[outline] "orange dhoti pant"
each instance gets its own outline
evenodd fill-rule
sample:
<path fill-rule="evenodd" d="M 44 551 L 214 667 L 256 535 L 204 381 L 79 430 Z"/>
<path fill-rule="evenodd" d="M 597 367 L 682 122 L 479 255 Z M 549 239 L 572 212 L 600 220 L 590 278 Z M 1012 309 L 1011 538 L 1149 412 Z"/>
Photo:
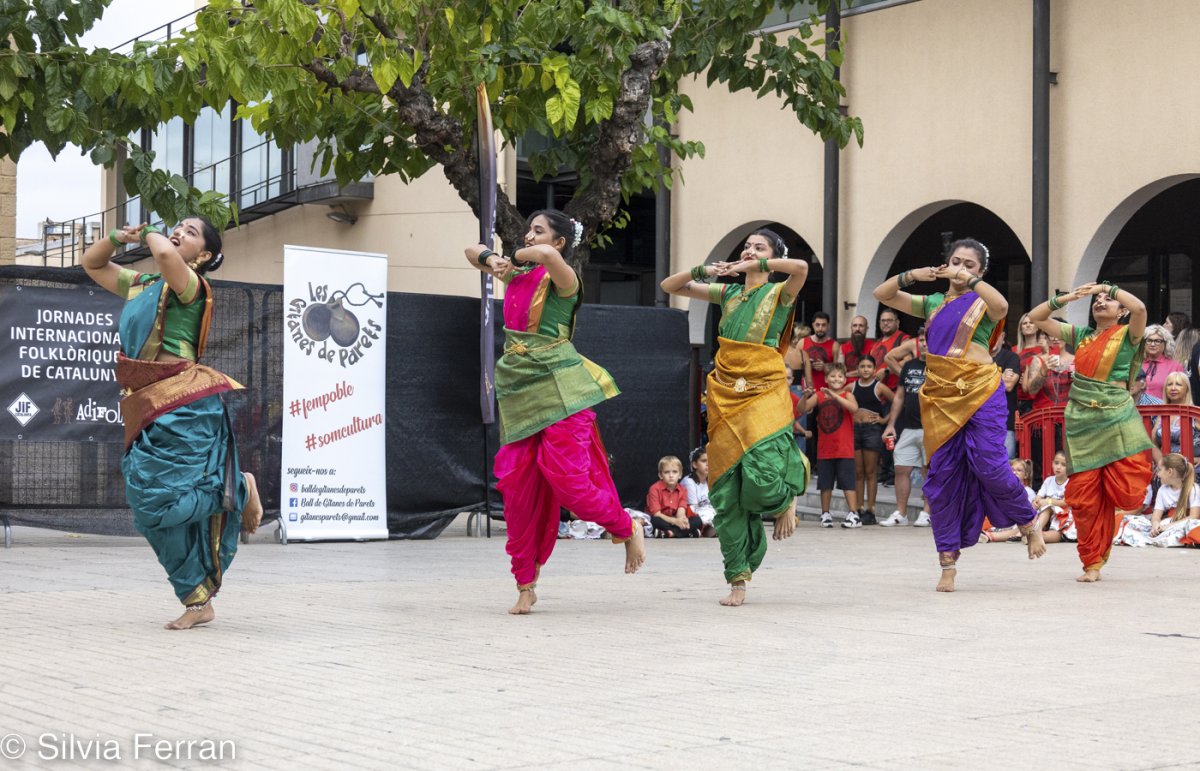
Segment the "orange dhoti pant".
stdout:
<path fill-rule="evenodd" d="M 1099 570 L 1107 561 L 1116 532 L 1118 517 L 1117 510 L 1140 510 L 1152 475 L 1150 451 L 1146 451 L 1110 463 L 1101 467 L 1071 474 L 1064 496 L 1073 513 L 1078 533 L 1077 550 L 1085 570 Z"/>

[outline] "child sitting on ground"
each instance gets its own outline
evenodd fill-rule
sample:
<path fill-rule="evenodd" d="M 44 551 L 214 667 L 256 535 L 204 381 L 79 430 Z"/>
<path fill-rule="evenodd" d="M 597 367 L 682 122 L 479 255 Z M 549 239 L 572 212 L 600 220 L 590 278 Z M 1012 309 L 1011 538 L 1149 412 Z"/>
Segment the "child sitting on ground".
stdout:
<path fill-rule="evenodd" d="M 700 517 L 703 526 L 701 533 L 703 537 L 716 537 L 716 531 L 713 523 L 716 513 L 709 499 L 708 472 L 708 461 L 706 448 L 702 445 L 691 452 L 689 459 L 692 470 L 691 474 L 683 479 L 682 484 L 687 493 L 687 502 L 692 511 Z"/>
<path fill-rule="evenodd" d="M 1115 543 L 1138 547 L 1147 546 L 1170 547 L 1193 545 L 1200 529 L 1200 485 L 1196 485 L 1195 466 L 1179 453 L 1168 453 L 1159 461 L 1157 471 L 1162 484 L 1155 498 L 1151 517 L 1138 514 L 1125 516 L 1119 527 Z"/>
<path fill-rule="evenodd" d="M 857 513 L 858 501 L 856 489 L 853 419 L 858 407 L 852 390 L 846 388 L 847 378 L 845 365 L 839 362 L 825 364 L 826 385 L 807 397 L 806 411 L 814 411 L 818 437 L 817 448 L 817 474 L 821 505 L 820 525 L 829 529 L 834 524 L 830 509 L 835 482 L 846 498 L 848 513 L 842 528 L 858 528 L 863 525 Z"/>
<path fill-rule="evenodd" d="M 1006 528 L 993 528 L 985 516 L 983 527 L 979 539 L 979 543 L 1008 541 L 1013 542 L 1020 542 L 1022 537 L 1017 526 Z M 1030 464 L 1019 458 L 1014 458 L 1009 463 L 1010 467 L 1025 489 L 1027 498 L 1032 506 L 1037 494 L 1029 485 Z"/>
<path fill-rule="evenodd" d="M 1060 450 L 1055 454 L 1052 464 L 1053 475 L 1044 480 L 1033 502 L 1039 513 L 1034 525 L 1040 530 L 1050 529 L 1044 534 L 1045 542 L 1077 541 L 1077 533 L 1074 521 L 1065 499 L 1065 490 L 1068 480 L 1066 453 Z"/>
<path fill-rule="evenodd" d="M 702 519 L 690 509 L 687 499 L 687 492 L 679 483 L 683 475 L 683 465 L 679 458 L 672 456 L 664 456 L 658 463 L 658 472 L 659 480 L 649 489 L 647 497 L 647 508 L 656 537 L 699 537 L 702 526 Z"/>

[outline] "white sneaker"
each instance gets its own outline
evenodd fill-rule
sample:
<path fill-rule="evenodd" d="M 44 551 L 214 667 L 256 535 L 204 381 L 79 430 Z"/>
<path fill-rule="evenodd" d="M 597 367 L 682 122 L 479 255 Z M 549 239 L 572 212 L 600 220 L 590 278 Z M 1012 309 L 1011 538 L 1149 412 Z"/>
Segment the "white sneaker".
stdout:
<path fill-rule="evenodd" d="M 897 510 L 894 510 L 891 515 L 884 520 L 879 522 L 880 526 L 886 527 L 903 526 L 908 526 L 910 523 L 907 517 Z"/>
<path fill-rule="evenodd" d="M 850 512 L 840 526 L 845 529 L 860 528 L 863 526 L 857 513 L 855 512 Z"/>
<path fill-rule="evenodd" d="M 821 514 L 820 519 L 820 523 L 822 527 L 827 528 L 833 528 L 833 519 L 831 514 L 827 511 Z"/>
<path fill-rule="evenodd" d="M 913 525 L 916 527 L 931 527 L 929 512 L 925 511 L 921 511 Z"/>

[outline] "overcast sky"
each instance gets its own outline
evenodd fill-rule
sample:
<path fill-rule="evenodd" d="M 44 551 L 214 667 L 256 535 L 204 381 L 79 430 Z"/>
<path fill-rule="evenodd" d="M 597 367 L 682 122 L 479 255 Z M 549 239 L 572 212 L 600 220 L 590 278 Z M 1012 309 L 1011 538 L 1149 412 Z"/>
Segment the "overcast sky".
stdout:
<path fill-rule="evenodd" d="M 38 224 L 48 218 L 58 221 L 94 214 L 100 212 L 101 168 L 92 165 L 88 157 L 72 146 L 67 147 L 53 160 L 41 143 L 26 149 L 18 163 L 17 194 L 17 237 L 32 238 L 39 236 Z M 80 42 L 91 47 L 113 47 L 191 12 L 196 6 L 195 0 L 113 0 L 103 17 Z"/>

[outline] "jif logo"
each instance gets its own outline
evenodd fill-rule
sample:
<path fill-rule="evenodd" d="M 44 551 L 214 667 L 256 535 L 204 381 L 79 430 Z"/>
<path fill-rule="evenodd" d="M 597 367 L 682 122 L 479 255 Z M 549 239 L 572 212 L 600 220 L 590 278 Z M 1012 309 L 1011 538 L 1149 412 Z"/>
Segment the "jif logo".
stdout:
<path fill-rule="evenodd" d="M 22 427 L 26 426 L 40 411 L 37 406 L 26 394 L 22 393 L 8 406 L 8 412 L 19 422 Z"/>

